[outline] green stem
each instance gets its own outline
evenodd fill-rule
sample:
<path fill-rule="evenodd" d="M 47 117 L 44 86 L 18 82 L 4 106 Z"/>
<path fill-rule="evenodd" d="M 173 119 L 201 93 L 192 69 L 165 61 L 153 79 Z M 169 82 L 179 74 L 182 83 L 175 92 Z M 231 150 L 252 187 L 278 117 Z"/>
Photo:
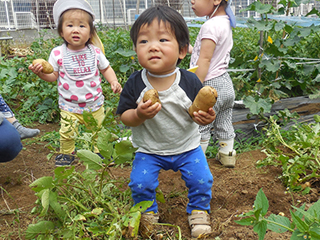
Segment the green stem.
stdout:
<path fill-rule="evenodd" d="M 104 175 L 106 171 L 107 166 L 106 164 L 105 169 L 104 167 L 101 175 L 99 190 L 99 194 L 98 195 L 100 199 L 101 195 L 103 184 Z"/>
<path fill-rule="evenodd" d="M 65 202 L 69 202 L 74 204 L 75 205 L 76 205 L 84 210 L 84 211 L 89 212 L 90 210 L 88 209 L 80 203 L 78 201 L 74 201 L 67 197 L 64 197 L 60 196 L 59 198 L 63 200 L 65 200 Z"/>
<path fill-rule="evenodd" d="M 302 154 L 296 149 L 287 144 L 286 143 L 282 137 L 281 133 L 280 132 L 279 127 L 276 122 L 275 122 L 273 118 L 271 121 L 272 121 L 272 128 L 274 129 L 275 133 L 275 135 L 278 139 L 284 146 L 288 148 L 294 152 L 298 155 L 301 156 Z"/>
<path fill-rule="evenodd" d="M 176 227 L 178 230 L 178 235 L 179 235 L 178 239 L 181 240 L 182 239 L 181 236 L 181 230 L 179 226 L 165 223 L 155 223 L 153 224 L 167 226 L 172 227 Z"/>
<path fill-rule="evenodd" d="M 266 219 L 263 220 L 265 220 L 269 223 L 271 223 L 286 229 L 289 231 L 294 232 L 294 229 L 291 228 L 276 222 Z"/>

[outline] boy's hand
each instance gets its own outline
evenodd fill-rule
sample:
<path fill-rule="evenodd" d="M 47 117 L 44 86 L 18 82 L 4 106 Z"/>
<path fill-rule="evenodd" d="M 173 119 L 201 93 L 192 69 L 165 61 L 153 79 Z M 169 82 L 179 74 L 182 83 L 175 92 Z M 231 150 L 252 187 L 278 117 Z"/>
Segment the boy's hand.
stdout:
<path fill-rule="evenodd" d="M 137 115 L 139 118 L 144 120 L 153 118 L 161 109 L 161 104 L 159 103 L 158 102 L 152 105 L 152 104 L 151 100 L 146 101 L 144 104 L 142 100 L 141 100 L 136 110 Z"/>
<path fill-rule="evenodd" d="M 193 119 L 197 124 L 205 126 L 211 123 L 215 120 L 216 116 L 215 111 L 214 112 L 213 108 L 209 108 L 208 112 L 205 112 L 200 110 L 197 112 L 195 112 L 193 113 L 194 117 Z"/>

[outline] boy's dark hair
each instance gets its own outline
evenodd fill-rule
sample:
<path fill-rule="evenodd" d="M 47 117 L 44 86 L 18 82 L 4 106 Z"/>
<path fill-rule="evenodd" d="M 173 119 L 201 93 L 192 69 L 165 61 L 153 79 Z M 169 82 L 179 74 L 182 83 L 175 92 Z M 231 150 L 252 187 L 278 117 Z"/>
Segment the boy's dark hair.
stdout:
<path fill-rule="evenodd" d="M 154 19 L 158 19 L 159 23 L 162 22 L 166 24 L 168 23 L 173 33 L 174 34 L 179 45 L 179 50 L 182 50 L 184 47 L 189 46 L 189 31 L 186 23 L 183 17 L 175 10 L 167 6 L 156 6 L 147 9 L 140 15 L 134 23 L 130 31 L 130 36 L 132 40 L 135 47 L 136 47 L 138 35 L 141 27 L 146 24 L 150 25 Z M 178 59 L 177 66 L 181 61 L 181 59 Z"/>

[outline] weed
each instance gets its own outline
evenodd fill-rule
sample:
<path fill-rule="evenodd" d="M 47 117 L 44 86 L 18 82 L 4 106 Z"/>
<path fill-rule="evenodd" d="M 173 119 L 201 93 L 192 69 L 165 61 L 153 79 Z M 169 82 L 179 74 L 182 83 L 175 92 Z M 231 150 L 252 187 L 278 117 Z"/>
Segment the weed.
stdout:
<path fill-rule="evenodd" d="M 235 222 L 241 225 L 249 226 L 253 226 L 253 230 L 258 234 L 259 240 L 263 240 L 267 230 L 268 229 L 274 232 L 283 233 L 289 231 L 292 233 L 291 240 L 301 240 L 308 239 L 315 240 L 320 239 L 320 199 L 315 203 L 307 210 L 305 210 L 305 203 L 300 208 L 293 206 L 291 207 L 295 209 L 295 211 L 290 210 L 291 216 L 291 220 L 285 216 L 272 214 L 268 217 L 266 217 L 267 212 L 269 207 L 269 203 L 265 195 L 261 188 L 258 193 L 254 202 L 253 210 L 243 214 L 237 215 L 242 219 Z"/>

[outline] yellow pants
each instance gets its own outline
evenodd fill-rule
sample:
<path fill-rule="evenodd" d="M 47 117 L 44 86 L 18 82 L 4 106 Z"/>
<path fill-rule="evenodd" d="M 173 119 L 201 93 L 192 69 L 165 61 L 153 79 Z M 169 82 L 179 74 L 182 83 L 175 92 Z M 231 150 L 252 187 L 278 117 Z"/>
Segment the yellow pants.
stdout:
<path fill-rule="evenodd" d="M 82 114 L 78 114 L 69 112 L 62 110 L 61 111 L 61 126 L 59 131 L 60 135 L 60 153 L 65 154 L 71 154 L 75 149 L 75 142 L 74 137 L 75 129 L 77 129 L 76 122 L 78 119 L 78 123 L 85 124 Z M 101 125 L 104 118 L 104 109 L 102 106 L 100 109 L 94 112 L 92 112 L 93 116 L 97 121 L 99 125 Z M 95 146 L 95 152 L 99 152 L 97 148 Z"/>

